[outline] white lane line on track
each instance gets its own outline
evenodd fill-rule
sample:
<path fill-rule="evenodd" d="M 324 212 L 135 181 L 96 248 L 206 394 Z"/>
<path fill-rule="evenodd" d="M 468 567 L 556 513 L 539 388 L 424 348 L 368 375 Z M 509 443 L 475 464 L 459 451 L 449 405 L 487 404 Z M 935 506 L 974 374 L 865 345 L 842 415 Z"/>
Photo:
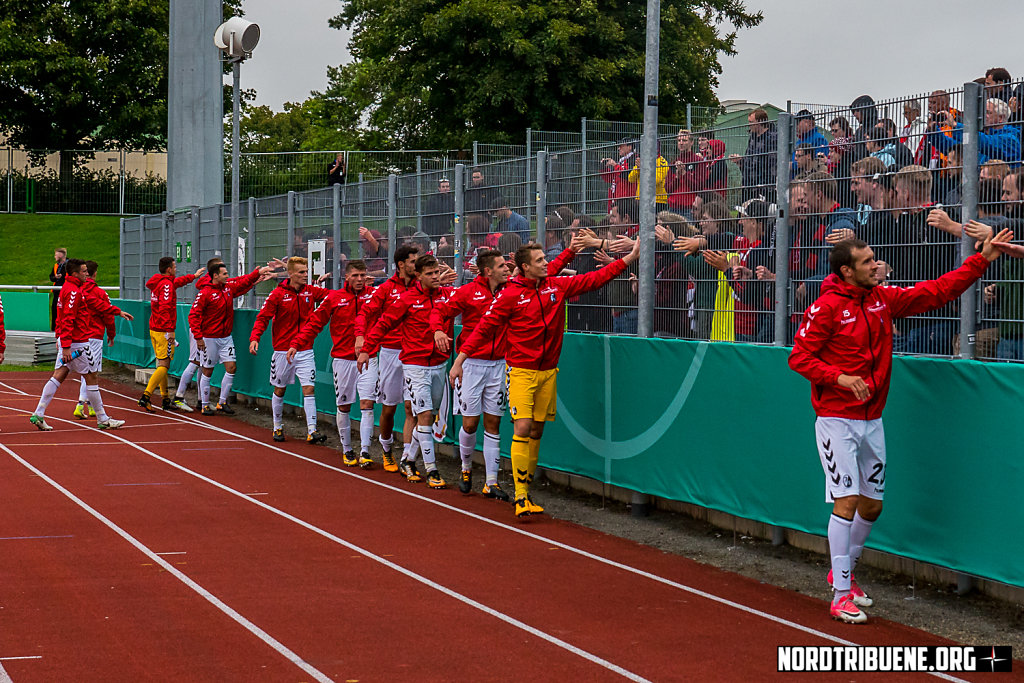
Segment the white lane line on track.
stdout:
<path fill-rule="evenodd" d="M 5 387 L 12 392 L 20 395 L 26 397 L 31 397 L 31 395 L 26 392 L 16 388 L 4 382 L 0 382 L 0 386 Z"/>
<path fill-rule="evenodd" d="M 164 416 L 175 421 L 188 422 L 224 434 L 228 434 L 289 456 L 425 502 L 535 540 L 552 545 L 587 558 L 738 610 L 838 644 L 853 646 L 857 643 L 707 592 L 616 561 L 538 534 L 500 522 L 432 498 L 342 469 L 255 439 L 228 431 L 224 429 L 184 415 Z M 964 683 L 963 679 L 937 672 L 927 672 L 937 678 Z M 129 396 L 107 389 L 111 394 L 132 400 Z"/>
<path fill-rule="evenodd" d="M 31 659 L 41 659 L 43 656 L 8 656 L 6 657 L 0 657 L 0 661 L 28 660 Z"/>
<path fill-rule="evenodd" d="M 0 541 L 11 540 L 37 540 L 48 539 L 69 538 L 73 538 L 73 535 L 42 535 L 40 536 L 31 536 L 9 537 L 0 537 Z"/>
<path fill-rule="evenodd" d="M 404 567 L 303 520 L 152 452 L 125 439 L 110 431 L 105 430 L 104 434 L 153 458 L 232 495 L 240 498 L 379 563 L 414 580 L 517 628 L 630 680 L 645 683 L 649 683 L 647 679 L 600 657 L 483 604 Z M 104 523 L 166 569 L 171 566 L 120 528 L 1 443 L 1 448 Z M 231 609 L 179 571 L 175 570 L 177 577 L 212 602 L 226 610 Z M 272 638 L 232 609 L 230 614 L 237 615 L 236 621 L 257 630 L 268 638 Z M 305 663 L 293 654 L 288 659 L 301 666 Z M 74 425 L 74 421 L 52 418 L 58 422 L 63 422 Z"/>
<path fill-rule="evenodd" d="M 0 663 L 0 683 L 12 683 L 12 681 L 2 665 Z"/>
<path fill-rule="evenodd" d="M 0 448 L 25 467 L 34 473 L 118 535 L 214 606 L 320 683 L 333 683 L 330 678 L 303 660 L 296 654 L 158 555 L 109 519 L 90 506 L 67 489 L 22 458 L 4 444 L 0 444 Z"/>

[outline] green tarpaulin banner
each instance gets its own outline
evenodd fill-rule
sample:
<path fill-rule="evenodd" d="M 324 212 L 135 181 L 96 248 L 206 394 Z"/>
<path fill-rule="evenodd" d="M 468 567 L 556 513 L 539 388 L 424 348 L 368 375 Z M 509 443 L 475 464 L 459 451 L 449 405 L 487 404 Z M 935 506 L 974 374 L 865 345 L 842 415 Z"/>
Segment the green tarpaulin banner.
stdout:
<path fill-rule="evenodd" d="M 747 518 L 824 536 L 831 505 L 825 503 L 824 479 L 815 445 L 809 383 L 787 368 L 788 349 L 734 344 L 567 334 L 558 375 L 558 416 L 545 430 L 539 464 L 660 497 L 692 503 Z M 888 459 L 885 509 L 871 536 L 870 547 L 1018 586 L 1024 586 L 1024 514 L 1017 498 L 1024 484 L 1024 449 L 1017 434 L 1019 406 L 1024 406 L 1024 365 L 896 357 L 885 421 Z M 269 333 L 254 358 L 246 351 L 255 311 L 239 310 L 234 321 L 239 364 L 233 388 L 241 394 L 269 397 Z M 154 362 L 146 327 L 148 303 L 117 302 L 138 317 L 133 324 L 119 319 L 118 343 L 107 352 L 110 359 L 146 366 Z M 318 410 L 335 412 L 327 331 L 316 340 Z M 187 361 L 186 305 L 179 306 L 178 337 L 182 345 L 171 367 L 176 375 Z M 507 453 L 511 429 L 502 425 L 503 452 Z M 293 385 L 287 398 L 296 405 L 299 392 Z"/>

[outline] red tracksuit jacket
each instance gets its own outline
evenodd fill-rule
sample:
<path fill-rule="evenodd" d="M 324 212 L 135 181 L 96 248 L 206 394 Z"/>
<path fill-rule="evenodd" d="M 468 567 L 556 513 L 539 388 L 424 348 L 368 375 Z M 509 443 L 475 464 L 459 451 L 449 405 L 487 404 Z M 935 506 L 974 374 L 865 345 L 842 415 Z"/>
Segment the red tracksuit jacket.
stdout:
<path fill-rule="evenodd" d="M 258 270 L 230 281 L 225 285 L 216 285 L 210 284 L 201 288 L 191 308 L 189 315 L 190 329 L 195 339 L 210 338 L 223 338 L 231 336 L 233 325 L 233 299 L 246 293 L 256 284 L 260 276 Z"/>
<path fill-rule="evenodd" d="M 423 366 L 436 366 L 445 362 L 449 356 L 436 348 L 430 323 L 431 310 L 437 305 L 445 303 L 455 290 L 451 287 L 445 285 L 427 293 L 417 280 L 395 303 L 390 305 L 365 338 L 362 350 L 372 355 L 393 330 L 398 330 L 401 336 L 401 352 L 399 358 L 403 364 Z M 453 331 L 453 326 L 450 322 L 445 332 L 451 337 Z"/>
<path fill-rule="evenodd" d="M 108 294 L 91 280 L 86 280 L 81 287 L 81 291 L 85 298 L 87 306 L 82 315 L 82 324 L 88 339 L 103 339 L 105 331 L 109 342 L 114 340 L 116 333 L 114 322 L 116 317 L 121 313 L 120 309 L 112 305 Z"/>
<path fill-rule="evenodd" d="M 68 275 L 60 292 L 57 305 L 56 335 L 60 342 L 62 348 L 69 348 L 73 342 L 83 342 L 88 341 L 89 337 L 84 335 L 84 318 L 87 305 L 84 296 L 81 291 L 82 282 L 74 275 Z"/>
<path fill-rule="evenodd" d="M 877 286 L 869 290 L 850 285 L 833 274 L 824 280 L 819 298 L 805 311 L 803 323 L 795 337 L 794 346 L 789 358 L 790 367 L 812 382 L 812 404 L 817 416 L 869 420 L 881 418 L 889 389 L 892 365 L 893 319 L 911 316 L 938 308 L 954 300 L 982 276 L 989 262 L 983 255 L 975 254 L 968 258 L 961 267 L 934 280 L 922 282 L 910 288 Z M 836 385 L 840 374 L 862 377 L 871 391 L 869 399 L 863 403 L 857 402 L 852 392 Z"/>
<path fill-rule="evenodd" d="M 356 360 L 354 347 L 355 339 L 355 320 L 360 311 L 370 300 L 374 292 L 374 287 L 370 286 L 365 287 L 358 293 L 350 289 L 347 284 L 341 289 L 331 291 L 324 302 L 312 313 L 291 342 L 290 346 L 300 350 L 311 348 L 315 338 L 330 320 L 330 332 L 333 344 L 331 352 L 331 357 L 349 360 Z"/>
<path fill-rule="evenodd" d="M 521 277 L 513 278 L 493 302 L 461 349 L 468 357 L 476 357 L 503 326 L 506 334 L 507 344 L 505 357 L 507 366 L 526 369 L 545 370 L 557 368 L 565 329 L 565 299 L 600 288 L 626 270 L 626 263 L 619 259 L 593 272 L 566 277 L 549 277 L 536 281 Z"/>
<path fill-rule="evenodd" d="M 397 272 L 393 276 L 377 287 L 369 301 L 361 309 L 355 320 L 355 337 L 366 337 L 369 329 L 379 320 L 381 315 L 403 295 L 416 282 L 415 278 L 407 285 Z M 395 326 L 380 342 L 380 347 L 394 349 L 402 349 L 402 330 Z"/>
<path fill-rule="evenodd" d="M 274 351 L 287 351 L 298 331 L 310 317 L 317 305 L 328 296 L 330 290 L 305 284 L 300 292 L 296 292 L 286 279 L 278 285 L 268 296 L 256 318 L 249 342 L 258 341 L 272 319 L 272 342 Z M 313 339 L 311 337 L 307 345 L 298 346 L 298 350 L 312 350 Z"/>
<path fill-rule="evenodd" d="M 194 274 L 186 275 L 174 278 L 162 273 L 156 273 L 146 282 L 146 287 L 151 290 L 149 329 L 153 331 L 166 332 L 174 332 L 176 327 L 177 313 L 177 307 L 176 290 L 189 284 L 197 278 Z M 207 275 L 207 285 L 209 280 Z"/>
<path fill-rule="evenodd" d="M 489 281 L 485 276 L 479 275 L 473 280 L 458 288 L 446 302 L 437 304 L 431 311 L 430 324 L 432 331 L 443 331 L 451 329 L 451 321 L 458 315 L 462 314 L 462 328 L 457 343 L 457 351 L 461 350 L 462 346 L 472 333 L 480 319 L 505 286 L 501 286 L 492 292 Z M 506 342 L 504 329 L 499 329 L 488 344 L 472 357 L 481 360 L 498 360 L 505 358 Z M 567 249 L 548 264 L 548 276 L 556 275 L 575 258 L 576 252 L 571 249 Z"/>

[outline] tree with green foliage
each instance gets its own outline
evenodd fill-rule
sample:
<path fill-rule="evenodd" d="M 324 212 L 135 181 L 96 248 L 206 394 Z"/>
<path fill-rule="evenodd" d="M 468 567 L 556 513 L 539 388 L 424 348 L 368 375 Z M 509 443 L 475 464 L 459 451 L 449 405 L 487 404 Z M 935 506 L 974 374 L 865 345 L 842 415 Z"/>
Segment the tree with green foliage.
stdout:
<path fill-rule="evenodd" d="M 343 0 L 342 12 L 330 21 L 332 28 L 352 28 L 352 63 L 330 70 L 328 90 L 313 96 L 326 111 L 340 112 L 350 123 L 363 122 L 367 134 L 399 146 L 460 147 L 474 140 L 499 143 L 516 141 L 524 129 L 573 129 L 582 117 L 640 121 L 644 77 L 646 2 L 629 0 Z M 714 106 L 720 55 L 734 55 L 736 30 L 757 26 L 763 15 L 748 12 L 741 0 L 663 0 L 661 7 L 660 114 L 664 120 L 684 120 L 686 103 Z M 725 21 L 735 28 L 724 32 Z"/>

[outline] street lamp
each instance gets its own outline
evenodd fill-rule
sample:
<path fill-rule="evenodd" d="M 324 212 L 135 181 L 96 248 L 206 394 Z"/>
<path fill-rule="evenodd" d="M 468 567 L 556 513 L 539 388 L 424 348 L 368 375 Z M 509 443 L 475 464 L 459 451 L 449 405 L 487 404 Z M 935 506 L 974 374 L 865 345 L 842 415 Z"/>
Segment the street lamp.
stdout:
<path fill-rule="evenodd" d="M 241 265 L 239 255 L 239 228 L 238 223 L 240 182 L 239 184 L 240 110 L 240 65 L 252 52 L 258 43 L 260 36 L 260 29 L 258 25 L 238 17 L 232 17 L 218 27 L 214 34 L 214 45 L 221 50 L 232 65 L 233 76 L 232 147 L 231 233 L 230 253 L 236 275 L 241 275 Z"/>

